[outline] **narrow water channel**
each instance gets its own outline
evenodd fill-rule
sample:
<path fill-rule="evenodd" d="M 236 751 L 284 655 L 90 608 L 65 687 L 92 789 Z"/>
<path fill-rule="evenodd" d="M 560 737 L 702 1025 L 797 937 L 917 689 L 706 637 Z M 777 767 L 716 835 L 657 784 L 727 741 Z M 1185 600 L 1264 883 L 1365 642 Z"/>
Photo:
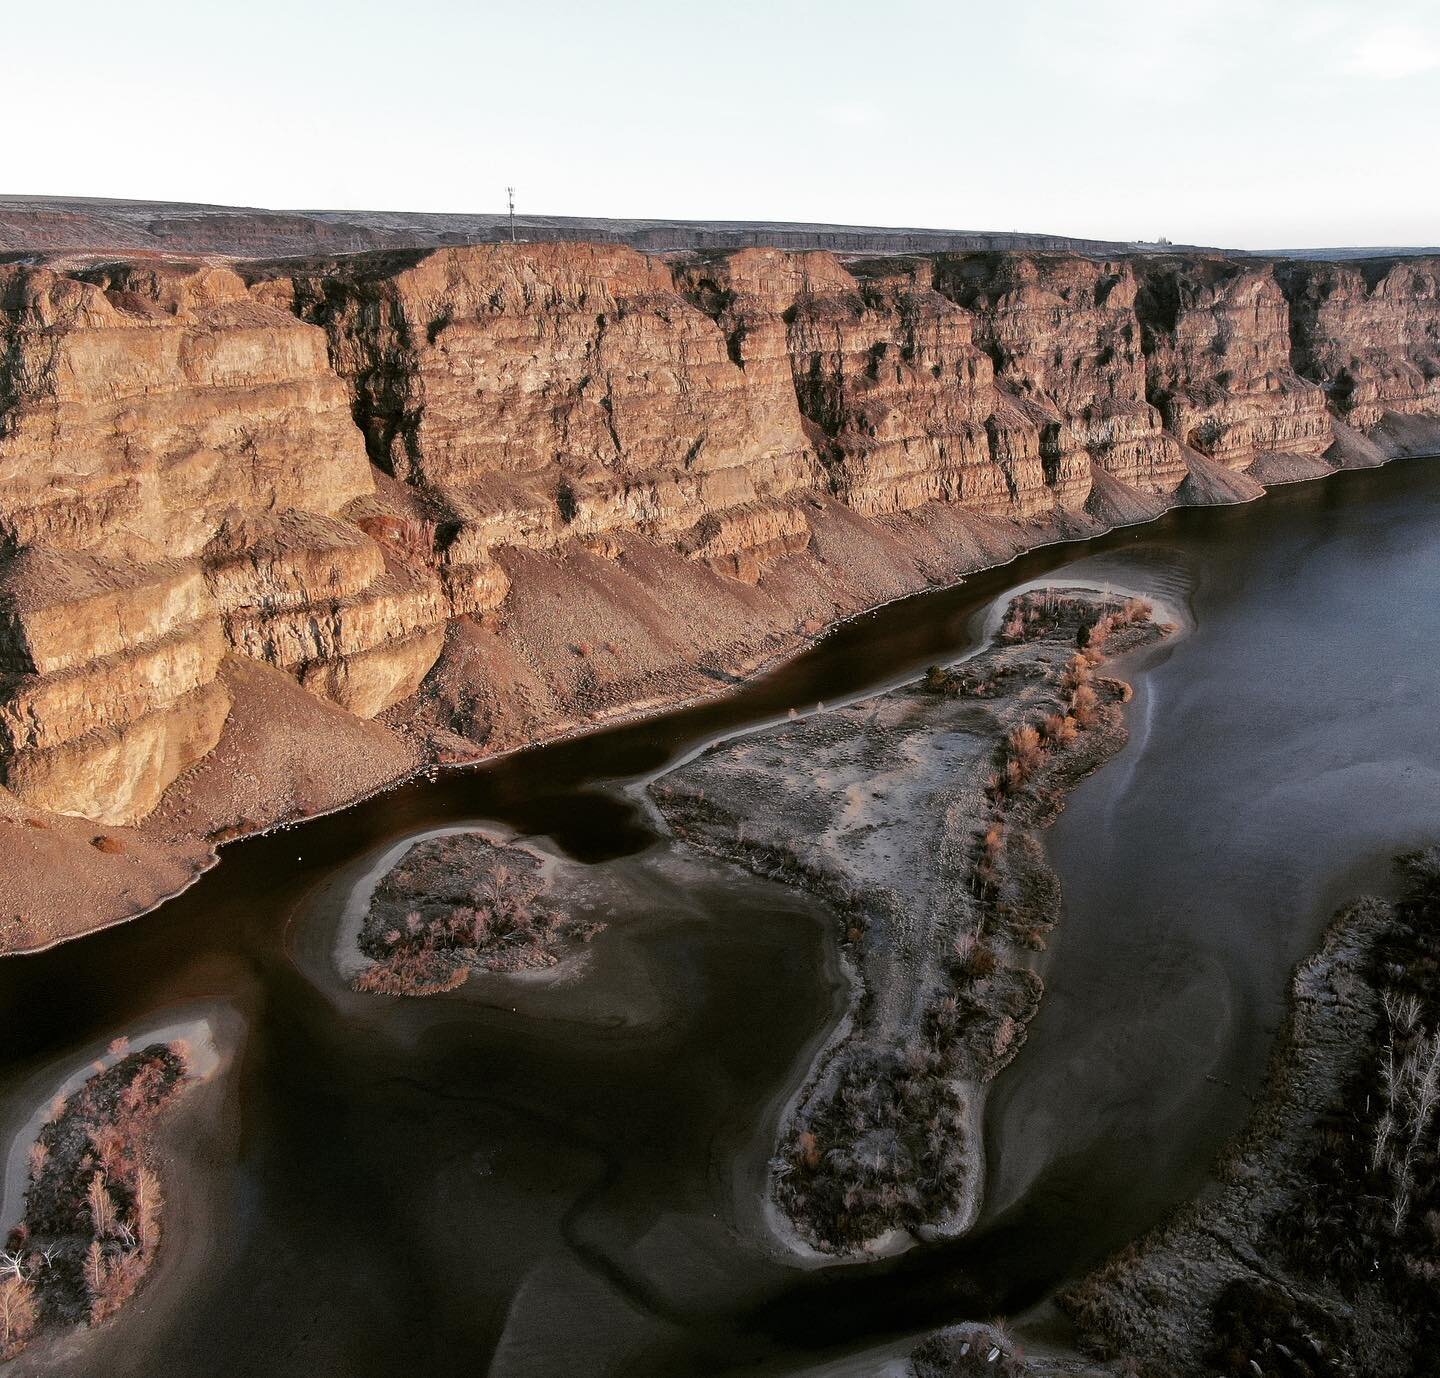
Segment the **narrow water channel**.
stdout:
<path fill-rule="evenodd" d="M 342 814 L 227 848 L 222 865 L 156 914 L 43 954 L 0 962 L 0 1128 L 10 1134 L 111 1036 L 204 1017 L 225 1036 L 223 1080 L 171 1135 L 166 1264 L 133 1308 L 97 1333 L 22 1357 L 12 1371 L 119 1375 L 648 1374 L 817 1371 L 866 1346 L 962 1315 L 1021 1311 L 1194 1190 L 1220 1142 L 1243 1121 L 1294 962 L 1309 949 L 1329 910 L 1357 888 L 1388 885 L 1387 856 L 1440 833 L 1440 463 L 1412 462 L 1283 490 L 1245 508 L 1179 511 L 1150 526 L 1028 555 L 1009 567 L 856 619 L 790 665 L 723 700 L 406 787 Z M 757 1200 L 778 1109 L 842 1004 L 826 913 L 803 897 L 674 849 L 654 833 L 634 785 L 714 737 L 890 684 L 975 646 L 988 608 L 1015 585 L 1051 577 L 1151 591 L 1185 611 L 1186 634 L 1125 669 L 1138 686 L 1127 750 L 1076 792 L 1049 841 L 1066 892 L 1066 915 L 1045 959 L 1049 995 L 1022 1054 L 998 1082 L 987 1109 L 991 1198 L 973 1237 L 878 1264 L 823 1267 L 778 1253 Z M 333 960 L 336 929 L 381 856 L 407 838 L 476 820 L 504 827 L 574 861 L 576 899 L 609 923 L 578 969 L 551 981 L 488 979 L 431 1001 L 391 1001 L 349 992 Z"/>

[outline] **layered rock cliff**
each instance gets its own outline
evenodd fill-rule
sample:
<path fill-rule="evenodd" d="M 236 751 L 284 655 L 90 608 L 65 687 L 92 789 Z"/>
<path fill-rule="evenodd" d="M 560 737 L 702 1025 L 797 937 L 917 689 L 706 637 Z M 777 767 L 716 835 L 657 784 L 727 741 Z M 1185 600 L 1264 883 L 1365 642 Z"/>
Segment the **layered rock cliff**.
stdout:
<path fill-rule="evenodd" d="M 215 677 L 226 648 L 282 666 L 358 713 L 372 714 L 413 690 L 436 656 L 449 607 L 436 572 L 391 560 L 362 529 L 336 515 L 362 506 L 376 487 L 346 386 L 330 365 L 326 335 L 297 318 L 267 284 L 254 288 L 228 268 L 147 265 L 62 273 L 35 267 L 0 268 L 4 348 L 0 424 L 0 600 L 4 782 L 24 798 L 46 808 L 122 823 L 147 814 L 175 775 L 215 746 L 229 703 Z"/>
<path fill-rule="evenodd" d="M 1432 447 L 1440 408 L 1440 268 L 1435 260 L 1276 264 L 1201 255 L 1114 257 L 987 253 L 853 260 L 760 248 L 667 261 L 612 244 L 498 244 L 262 263 L 0 264 L 0 780 L 26 807 L 126 825 L 150 815 L 173 782 L 235 729 L 234 694 L 253 692 L 252 662 L 347 721 L 382 715 L 407 764 L 510 747 L 595 717 L 683 697 L 794 646 L 835 618 L 1053 538 L 1193 501 L 1258 492 L 1265 481 Z M 185 828 L 214 831 L 274 818 L 261 781 L 245 815 L 166 806 Z"/>

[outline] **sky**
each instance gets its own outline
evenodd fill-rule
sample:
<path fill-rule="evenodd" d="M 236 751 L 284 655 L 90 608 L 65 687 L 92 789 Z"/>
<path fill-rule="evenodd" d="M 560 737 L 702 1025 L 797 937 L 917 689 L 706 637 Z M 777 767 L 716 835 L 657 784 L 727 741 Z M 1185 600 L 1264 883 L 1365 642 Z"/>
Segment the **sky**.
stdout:
<path fill-rule="evenodd" d="M 204 0 L 0 0 L 8 128 L 0 192 L 194 201 L 290 208 L 496 212 L 513 183 L 521 212 L 658 218 L 787 220 L 1036 232 L 1254 247 L 1440 244 L 1440 0 L 869 0 L 734 0 L 713 4 L 627 0 L 478 0 Z"/>

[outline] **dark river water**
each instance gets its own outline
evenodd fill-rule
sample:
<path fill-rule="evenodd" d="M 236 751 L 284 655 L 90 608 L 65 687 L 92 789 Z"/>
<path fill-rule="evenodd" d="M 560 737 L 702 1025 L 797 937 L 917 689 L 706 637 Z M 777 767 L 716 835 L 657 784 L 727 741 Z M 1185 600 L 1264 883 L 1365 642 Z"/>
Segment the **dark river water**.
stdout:
<path fill-rule="evenodd" d="M 1389 855 L 1440 835 L 1440 463 L 1416 461 L 1281 490 L 1247 507 L 1176 512 L 1149 526 L 1029 555 L 1008 567 L 859 618 L 783 669 L 721 701 L 415 784 L 333 817 L 227 848 L 220 867 L 148 917 L 36 956 L 0 961 L 0 1127 L 8 1138 L 112 1037 L 181 1026 L 222 1065 L 183 1109 L 167 1140 L 168 1234 L 156 1276 L 120 1320 L 24 1357 L 13 1370 L 89 1375 L 639 1375 L 858 1372 L 851 1356 L 961 1316 L 1021 1313 L 1195 1190 L 1221 1142 L 1242 1124 L 1282 1008 L 1287 977 L 1334 907 L 1357 890 L 1387 888 Z M 779 1112 L 844 1003 L 825 912 L 802 897 L 669 847 L 655 832 L 638 792 L 644 779 L 716 737 L 893 683 L 975 647 L 996 598 L 1046 578 L 1151 592 L 1179 613 L 1182 634 L 1125 668 L 1136 685 L 1130 746 L 1075 793 L 1048 841 L 1066 893 L 1066 915 L 1043 961 L 1049 994 L 1022 1053 L 994 1086 L 987 1110 L 990 1197 L 974 1235 L 877 1263 L 836 1265 L 787 1255 L 768 1229 L 759 1194 Z M 488 978 L 431 1001 L 392 1001 L 350 992 L 336 958 L 348 919 L 380 865 L 418 834 L 472 822 L 500 825 L 554 851 L 577 903 L 609 921 L 577 969 L 547 981 Z"/>

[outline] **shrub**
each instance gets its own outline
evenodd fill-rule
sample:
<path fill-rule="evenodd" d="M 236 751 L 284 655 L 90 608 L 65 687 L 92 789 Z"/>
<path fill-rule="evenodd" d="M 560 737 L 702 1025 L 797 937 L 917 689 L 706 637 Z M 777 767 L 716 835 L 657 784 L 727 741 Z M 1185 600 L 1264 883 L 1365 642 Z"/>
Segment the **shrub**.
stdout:
<path fill-rule="evenodd" d="M 8 1288 L 9 1298 L 0 1298 L 0 1326 L 13 1346 L 37 1318 L 56 1323 L 96 1322 L 115 1312 L 137 1288 L 152 1260 L 159 1237 L 159 1183 L 145 1162 L 150 1123 L 183 1082 L 186 1063 L 172 1045 L 154 1044 L 138 1052 L 124 1052 L 116 1063 L 101 1066 L 68 1100 L 58 1101 L 31 1151 L 24 1217 L 10 1235 L 10 1250 L 29 1249 L 29 1268 L 23 1275 L 18 1264 L 13 1275 L 28 1285 L 32 1311 L 26 1312 L 27 1295 Z M 8 1301 L 11 1307 L 8 1323 L 2 1316 Z"/>
<path fill-rule="evenodd" d="M 1099 698 L 1092 686 L 1086 684 L 1079 685 L 1070 697 L 1070 714 L 1078 728 L 1089 728 L 1095 724 L 1099 715 Z"/>
<path fill-rule="evenodd" d="M 1059 681 L 1059 687 L 1062 695 L 1071 696 L 1080 685 L 1089 683 L 1093 677 L 1092 666 L 1086 657 L 1078 653 L 1070 660 Z"/>
<path fill-rule="evenodd" d="M 1119 615 L 1127 624 L 1136 624 L 1148 621 L 1153 617 L 1153 606 L 1149 600 L 1137 597 L 1127 598 L 1123 605 Z"/>
<path fill-rule="evenodd" d="M 978 980 L 992 975 L 998 967 L 998 959 L 993 948 L 970 935 L 956 941 L 953 949 L 956 957 L 955 975 L 957 983 Z"/>
<path fill-rule="evenodd" d="M 1333 1351 L 1333 1326 L 1317 1307 L 1291 1296 L 1270 1282 L 1244 1277 L 1228 1284 L 1213 1303 L 1211 1313 L 1213 1342 L 1209 1360 L 1223 1373 L 1238 1378 L 1251 1378 L 1255 1372 L 1292 1374 L 1299 1378 L 1340 1378 L 1340 1371 L 1325 1357 L 1327 1349 Z"/>
<path fill-rule="evenodd" d="M 32 1335 L 38 1319 L 38 1304 L 33 1285 L 29 1280 L 12 1273 L 0 1280 L 0 1359 L 8 1359 L 20 1351 Z"/>
<path fill-rule="evenodd" d="M 1007 1336 L 999 1328 L 966 1323 L 940 1332 L 926 1340 L 911 1353 L 911 1365 L 916 1378 L 1022 1378 L 1027 1371 L 1025 1364 L 1015 1353 Z"/>
<path fill-rule="evenodd" d="M 1110 617 L 1104 616 L 1089 624 L 1082 624 L 1077 633 L 1077 645 L 1082 649 L 1098 652 L 1103 647 L 1113 628 L 1113 623 Z"/>

